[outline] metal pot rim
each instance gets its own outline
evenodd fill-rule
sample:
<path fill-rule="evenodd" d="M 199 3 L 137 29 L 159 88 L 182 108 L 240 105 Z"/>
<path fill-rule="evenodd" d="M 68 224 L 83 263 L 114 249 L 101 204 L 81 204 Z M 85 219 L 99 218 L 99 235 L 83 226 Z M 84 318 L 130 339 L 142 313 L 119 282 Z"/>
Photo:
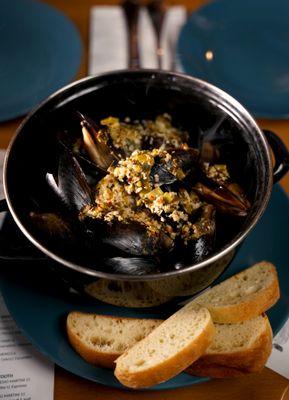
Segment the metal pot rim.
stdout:
<path fill-rule="evenodd" d="M 237 247 L 246 237 L 256 224 L 265 210 L 269 201 L 272 189 L 273 181 L 273 167 L 268 144 L 264 134 L 252 116 L 236 99 L 217 87 L 200 79 L 180 73 L 167 71 L 163 71 L 151 69 L 128 71 L 126 70 L 119 70 L 86 77 L 71 83 L 65 86 L 48 97 L 37 106 L 26 116 L 17 129 L 7 149 L 4 162 L 3 174 L 4 192 L 10 213 L 17 225 L 25 236 L 40 250 L 46 255 L 52 259 L 69 268 L 85 275 L 114 280 L 139 281 L 159 280 L 194 271 L 204 267 L 219 260 Z M 256 213 L 244 231 L 239 234 L 231 243 L 215 254 L 201 262 L 187 267 L 183 269 L 139 276 L 119 274 L 106 273 L 82 266 L 67 260 L 55 254 L 44 246 L 30 234 L 20 220 L 14 208 L 9 195 L 7 179 L 7 171 L 10 154 L 17 137 L 27 122 L 35 113 L 51 100 L 73 87 L 76 87 L 84 82 L 92 81 L 97 78 L 103 78 L 115 75 L 128 75 L 130 74 L 159 74 L 174 77 L 178 77 L 203 87 L 219 95 L 223 99 L 237 110 L 240 114 L 248 119 L 260 137 L 263 143 L 269 167 L 266 176 L 268 180 L 266 193 Z"/>

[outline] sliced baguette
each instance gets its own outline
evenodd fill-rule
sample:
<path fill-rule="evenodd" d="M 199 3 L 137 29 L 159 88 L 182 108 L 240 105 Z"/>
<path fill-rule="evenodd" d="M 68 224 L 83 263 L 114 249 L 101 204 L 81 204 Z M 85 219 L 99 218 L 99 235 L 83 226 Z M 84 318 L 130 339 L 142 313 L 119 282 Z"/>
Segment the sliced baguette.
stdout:
<path fill-rule="evenodd" d="M 87 294 L 101 301 L 118 306 L 125 307 L 134 307 L 139 308 L 156 306 L 168 302 L 171 298 L 171 296 L 160 294 L 152 289 L 146 282 L 138 282 L 118 281 L 114 281 L 106 279 L 101 279 L 86 286 L 85 290 Z"/>
<path fill-rule="evenodd" d="M 215 324 L 216 333 L 211 344 L 204 355 L 189 367 L 186 371 L 192 375 L 205 376 L 220 378 L 245 375 L 249 373 L 261 371 L 266 363 L 272 349 L 272 330 L 266 314 L 253 319 L 237 324 Z"/>
<path fill-rule="evenodd" d="M 238 324 L 229 325 L 225 324 L 215 324 L 216 333 L 211 344 L 203 355 L 185 371 L 193 375 L 221 378 L 241 376 L 261 370 L 270 354 L 272 347 L 272 332 L 267 316 L 261 316 Z M 67 319 L 67 333 L 71 344 L 74 348 L 84 359 L 90 363 L 113 369 L 115 365 L 114 361 L 126 350 L 142 339 L 163 322 L 162 320 L 115 317 L 77 312 L 71 312 Z"/>
<path fill-rule="evenodd" d="M 104 316 L 106 315 L 89 314 L 78 312 L 70 312 L 67 318 L 67 332 L 69 340 L 72 346 L 87 362 L 108 368 L 114 368 L 114 361 L 125 351 L 146 336 L 163 321 L 155 319 L 144 319 Z"/>
<path fill-rule="evenodd" d="M 120 382 L 126 386 L 133 388 L 142 388 L 152 386 L 165 381 L 173 377 L 185 369 L 202 355 L 213 340 L 215 329 L 210 314 L 206 308 L 196 308 L 194 304 L 190 303 L 184 307 L 162 323 L 147 336 L 128 350 L 116 360 L 115 375 Z"/>
<path fill-rule="evenodd" d="M 271 263 L 263 261 L 247 269 L 215 286 L 199 296 L 194 301 L 198 304 L 206 308 L 210 311 L 213 321 L 220 323 L 238 323 L 255 317 L 263 313 L 276 303 L 280 296 L 278 280 L 276 269 Z"/>

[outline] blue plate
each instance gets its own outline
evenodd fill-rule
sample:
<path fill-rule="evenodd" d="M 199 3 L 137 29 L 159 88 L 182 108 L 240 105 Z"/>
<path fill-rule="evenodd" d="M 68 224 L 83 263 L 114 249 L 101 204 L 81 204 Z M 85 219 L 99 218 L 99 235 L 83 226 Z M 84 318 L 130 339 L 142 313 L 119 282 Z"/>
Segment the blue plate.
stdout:
<path fill-rule="evenodd" d="M 11 119 L 23 115 L 49 95 L 70 81 L 76 74 L 81 60 L 82 46 L 78 32 L 70 20 L 60 12 L 48 5 L 37 1 L 29 0 L 1 0 L 0 23 L 0 121 Z"/>
<path fill-rule="evenodd" d="M 181 63 L 186 73 L 196 76 L 212 83 L 228 92 L 245 106 L 257 117 L 280 118 L 288 118 L 289 112 L 289 6 L 288 0 L 216 0 L 199 9 L 191 15 L 181 32 L 178 43 L 178 51 Z"/>
<path fill-rule="evenodd" d="M 0 287 L 8 308 L 17 323 L 24 333 L 40 351 L 54 362 L 72 373 L 95 382 L 119 388 L 123 387 L 114 377 L 113 372 L 86 363 L 69 345 L 65 331 L 65 319 L 69 311 L 76 310 L 106 314 L 126 316 L 163 318 L 170 311 L 167 307 L 172 307 L 171 312 L 175 311 L 173 304 L 153 309 L 129 309 L 112 306 L 86 298 L 83 298 L 56 285 L 55 279 L 51 276 L 38 264 L 33 267 L 30 263 L 30 268 L 21 266 L 8 268 L 10 273 L 0 275 Z M 220 280 L 233 274 L 256 262 L 263 260 L 269 260 L 277 265 L 281 289 L 281 300 L 268 312 L 274 333 L 278 332 L 289 316 L 289 248 L 288 244 L 289 230 L 289 199 L 280 186 L 275 186 L 270 203 L 262 219 L 246 241 L 232 264 Z M 154 387 L 153 389 L 169 389 L 182 387 L 205 381 L 208 379 L 193 377 L 183 373 L 173 379 Z M 45 282 L 45 286 L 41 284 L 40 279 Z"/>

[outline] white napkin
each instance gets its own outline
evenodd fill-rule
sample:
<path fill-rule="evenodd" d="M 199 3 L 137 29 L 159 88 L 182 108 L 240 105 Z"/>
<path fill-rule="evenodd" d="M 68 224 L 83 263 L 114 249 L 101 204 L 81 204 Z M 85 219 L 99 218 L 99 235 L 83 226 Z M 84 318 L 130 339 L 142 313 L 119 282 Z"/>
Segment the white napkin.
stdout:
<path fill-rule="evenodd" d="M 90 36 L 89 59 L 89 75 L 99 74 L 98 73 L 120 69 L 127 68 L 128 64 L 127 37 L 127 32 L 124 15 L 120 6 L 96 6 L 91 8 L 90 21 Z M 176 53 L 176 43 L 181 26 L 186 22 L 186 11 L 184 7 L 180 6 L 169 7 L 166 13 L 163 27 L 161 40 L 164 51 L 163 62 L 163 69 L 170 70 L 178 64 L 177 70 L 181 70 L 177 59 L 175 61 Z M 142 8 L 140 12 L 139 21 L 139 43 L 141 68 L 157 68 L 156 47 L 156 40 L 152 24 L 146 8 Z"/>

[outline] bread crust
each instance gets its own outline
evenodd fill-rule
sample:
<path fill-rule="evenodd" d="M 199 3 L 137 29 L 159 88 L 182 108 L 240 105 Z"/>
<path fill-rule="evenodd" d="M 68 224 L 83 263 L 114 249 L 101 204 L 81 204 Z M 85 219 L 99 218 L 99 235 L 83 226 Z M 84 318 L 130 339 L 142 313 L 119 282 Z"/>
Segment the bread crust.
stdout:
<path fill-rule="evenodd" d="M 271 270 L 273 277 L 271 284 L 263 289 L 249 296 L 244 300 L 232 305 L 220 306 L 212 306 L 212 305 L 200 302 L 200 304 L 207 308 L 210 311 L 213 321 L 217 323 L 224 323 L 228 324 L 235 323 L 240 323 L 258 316 L 264 313 L 278 301 L 280 297 L 280 291 L 276 269 L 271 263 L 265 262 L 261 262 L 261 264 L 271 265 Z M 232 277 L 236 279 L 239 274 Z M 196 298 L 196 302 L 198 303 L 198 298 Z"/>
<path fill-rule="evenodd" d="M 115 375 L 118 380 L 126 386 L 133 388 L 145 388 L 165 381 L 183 371 L 196 376 L 205 376 L 215 378 L 228 378 L 242 376 L 262 371 L 272 349 L 272 331 L 268 318 L 263 315 L 266 324 L 253 343 L 249 342 L 242 350 L 222 352 L 211 350 L 209 347 L 213 340 L 215 329 L 213 322 L 224 324 L 234 324 L 258 317 L 276 303 L 280 296 L 280 292 L 276 268 L 268 262 L 257 263 L 266 265 L 273 278 L 267 286 L 251 294 L 245 294 L 238 303 L 225 306 L 213 306 L 201 301 L 197 298 L 190 303 L 194 308 L 203 307 L 208 309 L 211 315 L 201 333 L 189 344 L 176 354 L 165 359 L 150 367 L 139 369 L 135 368 L 129 369 L 126 364 L 121 366 L 121 361 L 130 349 L 123 353 L 123 351 L 113 352 L 106 349 L 100 351 L 86 343 L 84 339 L 78 336 L 76 331 L 71 323 L 73 318 L 88 314 L 79 312 L 71 312 L 67 318 L 67 333 L 69 341 L 73 347 L 87 362 L 107 368 L 113 369 L 116 364 Z M 119 321 L 118 317 L 100 315 L 99 317 Z M 120 318 L 125 319 L 138 320 L 138 318 Z M 164 321 L 149 319 L 160 323 Z M 232 278 L 238 279 L 238 274 Z"/>
<path fill-rule="evenodd" d="M 121 368 L 120 363 L 122 356 L 116 360 L 115 376 L 125 386 L 133 388 L 143 388 L 155 385 L 165 381 L 175 376 L 184 370 L 193 362 L 199 358 L 206 350 L 211 343 L 212 342 L 215 331 L 214 325 L 210 317 L 206 325 L 200 335 L 196 338 L 179 353 L 151 367 L 146 370 L 130 372 Z"/>
<path fill-rule="evenodd" d="M 84 342 L 71 331 L 67 329 L 68 338 L 70 343 L 77 353 L 79 353 L 81 357 L 89 363 L 107 368 L 111 369 L 114 368 L 114 362 L 120 354 L 118 353 L 110 353 L 100 352 L 96 350 L 93 350 L 87 346 Z"/>
<path fill-rule="evenodd" d="M 82 312 L 74 311 L 69 314 L 66 321 L 66 329 L 68 338 L 71 345 L 81 357 L 85 359 L 89 363 L 111 369 L 114 369 L 115 365 L 115 361 L 124 351 L 115 352 L 103 351 L 99 351 L 88 346 L 81 338 L 76 335 L 76 333 L 71 325 L 71 318 L 76 318 L 79 316 L 86 315 L 88 314 Z M 120 317 L 115 317 L 107 315 L 101 315 L 100 318 L 106 318 L 112 320 L 119 320 Z M 130 320 L 136 320 L 139 318 L 121 317 L 122 319 Z M 150 319 L 150 321 L 163 322 L 162 320 L 154 319 Z M 144 319 L 138 319 L 141 321 Z"/>
<path fill-rule="evenodd" d="M 266 327 L 264 331 L 260 333 L 254 344 L 250 349 L 228 353 L 209 353 L 205 354 L 188 368 L 186 370 L 189 374 L 199 376 L 206 376 L 214 378 L 222 378 L 239 376 L 261 371 L 270 355 L 272 348 L 272 336 L 273 338 L 271 327 L 267 317 L 263 317 L 266 318 Z"/>

